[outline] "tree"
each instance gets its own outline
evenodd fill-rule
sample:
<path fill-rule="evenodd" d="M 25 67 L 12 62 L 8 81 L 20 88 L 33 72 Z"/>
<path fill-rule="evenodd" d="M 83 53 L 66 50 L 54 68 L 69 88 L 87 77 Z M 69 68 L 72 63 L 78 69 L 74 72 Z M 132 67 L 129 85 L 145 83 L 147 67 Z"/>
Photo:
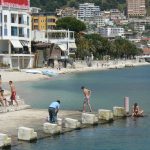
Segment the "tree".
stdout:
<path fill-rule="evenodd" d="M 77 32 L 77 33 L 81 31 L 84 31 L 86 28 L 85 24 L 79 20 L 75 19 L 77 18 L 71 17 L 66 17 L 58 19 L 58 21 L 56 23 L 56 28 L 59 29 L 64 29 L 68 30 L 69 28 L 69 30 Z"/>
<path fill-rule="evenodd" d="M 130 58 L 136 56 L 134 55 L 139 55 L 141 53 L 141 49 L 137 48 L 136 45 L 128 40 L 124 39 L 119 37 L 120 38 L 115 39 L 114 43 L 112 44 L 114 44 L 116 48 L 116 52 L 115 50 L 113 54 L 115 56 L 113 57 L 121 58 L 125 58 L 123 57 Z"/>

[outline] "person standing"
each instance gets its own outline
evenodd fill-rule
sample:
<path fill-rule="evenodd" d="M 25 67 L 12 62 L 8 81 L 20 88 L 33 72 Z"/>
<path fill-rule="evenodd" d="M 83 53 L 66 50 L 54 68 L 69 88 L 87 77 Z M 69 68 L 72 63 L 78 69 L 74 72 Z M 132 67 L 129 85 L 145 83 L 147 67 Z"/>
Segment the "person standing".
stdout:
<path fill-rule="evenodd" d="M 18 107 L 18 103 L 16 99 L 16 89 L 14 84 L 13 81 L 9 81 L 10 88 L 11 92 L 11 98 L 10 96 L 11 102 L 12 106 L 13 104 L 13 102 L 14 100 L 17 105 Z"/>
<path fill-rule="evenodd" d="M 81 88 L 83 92 L 84 97 L 83 108 L 83 112 L 86 112 L 86 104 L 87 104 L 90 110 L 91 113 L 92 111 L 92 109 L 90 103 L 91 90 L 88 89 L 83 86 Z"/>
<path fill-rule="evenodd" d="M 48 110 L 49 114 L 49 122 L 52 123 L 56 123 L 57 121 L 57 114 L 59 110 L 60 106 L 60 100 L 59 100 L 52 102 L 49 106 Z"/>

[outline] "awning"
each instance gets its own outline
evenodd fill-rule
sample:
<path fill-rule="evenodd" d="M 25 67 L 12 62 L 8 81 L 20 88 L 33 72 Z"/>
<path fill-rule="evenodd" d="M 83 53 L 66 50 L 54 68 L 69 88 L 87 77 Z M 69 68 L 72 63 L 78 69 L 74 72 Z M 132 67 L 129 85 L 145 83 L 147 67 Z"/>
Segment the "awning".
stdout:
<path fill-rule="evenodd" d="M 30 47 L 29 42 L 29 41 L 20 40 L 20 41 L 23 47 L 24 46 Z"/>
<path fill-rule="evenodd" d="M 76 44 L 74 43 L 69 43 L 69 48 L 77 48 Z"/>
<path fill-rule="evenodd" d="M 23 48 L 23 47 L 19 40 L 10 40 L 14 48 Z"/>
<path fill-rule="evenodd" d="M 67 44 L 58 44 L 58 45 L 62 51 L 67 51 Z"/>

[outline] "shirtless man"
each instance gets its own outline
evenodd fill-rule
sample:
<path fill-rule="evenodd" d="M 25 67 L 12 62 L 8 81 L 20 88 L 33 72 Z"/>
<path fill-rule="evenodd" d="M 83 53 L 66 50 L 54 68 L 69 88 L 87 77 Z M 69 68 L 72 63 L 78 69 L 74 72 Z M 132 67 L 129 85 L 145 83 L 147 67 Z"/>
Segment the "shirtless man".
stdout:
<path fill-rule="evenodd" d="M 11 103 L 13 106 L 13 102 L 14 100 L 17 105 L 18 107 L 18 103 L 16 99 L 16 91 L 13 81 L 9 81 L 10 89 L 11 91 L 11 95 L 10 100 L 11 98 Z"/>
<path fill-rule="evenodd" d="M 84 97 L 83 108 L 83 112 L 87 111 L 86 110 L 86 103 L 89 107 L 91 113 L 92 111 L 92 109 L 90 104 L 90 100 L 91 90 L 88 89 L 83 86 L 81 88 L 83 92 Z"/>

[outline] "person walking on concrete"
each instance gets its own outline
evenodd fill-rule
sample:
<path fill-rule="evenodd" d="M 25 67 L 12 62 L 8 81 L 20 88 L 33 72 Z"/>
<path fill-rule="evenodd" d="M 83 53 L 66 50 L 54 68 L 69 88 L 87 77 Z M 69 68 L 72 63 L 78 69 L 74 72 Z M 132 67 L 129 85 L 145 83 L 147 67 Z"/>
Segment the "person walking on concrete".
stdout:
<path fill-rule="evenodd" d="M 86 103 L 89 107 L 91 113 L 92 111 L 92 109 L 90 103 L 91 90 L 88 89 L 83 86 L 81 88 L 83 92 L 84 97 L 83 108 L 83 112 L 86 112 Z"/>
<path fill-rule="evenodd" d="M 57 121 L 57 114 L 59 110 L 60 106 L 60 100 L 59 100 L 52 102 L 49 106 L 48 110 L 49 114 L 49 122 L 52 123 L 56 123 Z"/>

